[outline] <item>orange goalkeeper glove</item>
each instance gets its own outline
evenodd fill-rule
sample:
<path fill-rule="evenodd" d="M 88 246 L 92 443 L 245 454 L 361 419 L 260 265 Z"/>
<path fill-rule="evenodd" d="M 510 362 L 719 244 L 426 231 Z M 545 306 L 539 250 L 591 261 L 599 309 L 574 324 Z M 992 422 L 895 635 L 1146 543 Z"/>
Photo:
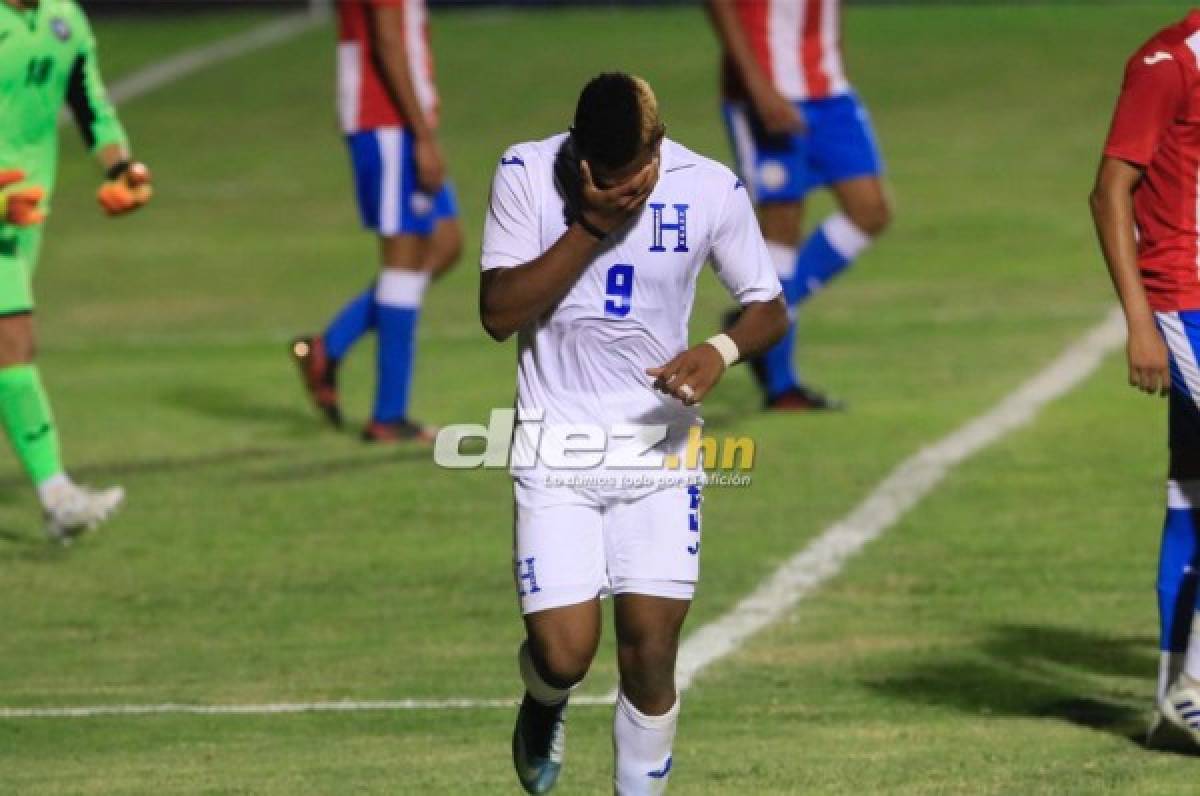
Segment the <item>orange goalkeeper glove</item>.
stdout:
<path fill-rule="evenodd" d="M 98 202 L 109 216 L 117 216 L 132 212 L 148 202 L 154 193 L 150 184 L 151 175 L 147 167 L 139 162 L 122 161 L 108 170 L 106 182 L 100 188 L 97 195 Z"/>
<path fill-rule="evenodd" d="M 44 220 L 46 214 L 38 207 L 45 195 L 44 188 L 33 186 L 5 190 L 10 186 L 25 180 L 25 173 L 18 169 L 0 169 L 0 222 L 22 227 L 36 225 Z"/>

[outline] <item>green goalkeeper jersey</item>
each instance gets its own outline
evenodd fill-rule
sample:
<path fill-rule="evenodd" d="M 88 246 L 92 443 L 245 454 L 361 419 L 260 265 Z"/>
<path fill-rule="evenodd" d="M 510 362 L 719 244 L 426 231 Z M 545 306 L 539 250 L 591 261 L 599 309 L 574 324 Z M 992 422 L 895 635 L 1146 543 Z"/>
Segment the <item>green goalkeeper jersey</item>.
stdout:
<path fill-rule="evenodd" d="M 73 0 L 42 0 L 38 9 L 20 10 L 0 0 L 0 168 L 19 168 L 27 172 L 27 182 L 52 190 L 57 168 L 57 121 L 64 104 L 70 108 L 88 148 L 93 151 L 108 144 L 126 142 L 125 133 L 105 92 L 98 67 L 95 40 L 85 14 Z"/>

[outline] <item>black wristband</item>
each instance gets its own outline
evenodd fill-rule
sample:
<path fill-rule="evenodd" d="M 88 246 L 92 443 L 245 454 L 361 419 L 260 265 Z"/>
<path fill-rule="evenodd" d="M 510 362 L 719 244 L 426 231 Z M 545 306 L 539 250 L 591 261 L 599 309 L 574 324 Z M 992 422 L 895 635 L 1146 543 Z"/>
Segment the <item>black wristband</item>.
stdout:
<path fill-rule="evenodd" d="M 608 233 L 588 221 L 584 218 L 582 213 L 575 215 L 574 221 L 580 225 L 585 231 L 599 242 L 603 242 L 608 237 Z"/>
<path fill-rule="evenodd" d="M 106 179 L 111 181 L 118 179 L 128 172 L 132 165 L 132 160 L 124 159 L 110 166 L 106 172 Z"/>

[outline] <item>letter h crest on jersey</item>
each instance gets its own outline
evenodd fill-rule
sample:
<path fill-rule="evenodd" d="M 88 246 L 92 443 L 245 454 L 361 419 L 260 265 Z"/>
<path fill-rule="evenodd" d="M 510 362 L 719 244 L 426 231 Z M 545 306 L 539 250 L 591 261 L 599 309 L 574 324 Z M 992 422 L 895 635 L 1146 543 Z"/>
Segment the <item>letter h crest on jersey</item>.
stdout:
<path fill-rule="evenodd" d="M 672 251 L 676 253 L 685 253 L 689 251 L 687 244 L 687 212 L 689 204 L 673 203 L 672 207 L 675 212 L 675 221 L 671 223 L 664 221 L 664 214 L 667 206 L 662 203 L 648 203 L 652 216 L 653 240 L 649 252 L 666 252 L 667 248 L 664 244 L 664 232 L 675 232 L 675 245 Z"/>

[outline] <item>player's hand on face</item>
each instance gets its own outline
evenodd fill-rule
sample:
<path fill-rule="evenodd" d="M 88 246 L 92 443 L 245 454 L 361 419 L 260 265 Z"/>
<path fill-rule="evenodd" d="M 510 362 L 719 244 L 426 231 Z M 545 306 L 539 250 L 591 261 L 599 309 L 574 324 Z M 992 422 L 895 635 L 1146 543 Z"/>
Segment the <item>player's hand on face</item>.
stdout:
<path fill-rule="evenodd" d="M 678 355 L 662 366 L 647 369 L 646 373 L 654 378 L 653 386 L 660 391 L 676 398 L 688 406 L 700 403 L 725 372 L 725 364 L 719 352 L 710 344 L 702 343 Z"/>
<path fill-rule="evenodd" d="M 25 173 L 18 169 L 0 169 L 0 222 L 22 227 L 35 225 L 44 221 L 45 215 L 40 206 L 45 194 L 43 188 L 35 186 L 8 189 L 8 187 L 25 180 Z"/>
<path fill-rule="evenodd" d="M 445 162 L 436 138 L 431 136 L 416 139 L 414 152 L 417 169 L 418 182 L 422 190 L 428 193 L 435 193 L 442 188 L 445 178 Z"/>
<path fill-rule="evenodd" d="M 1168 349 L 1162 337 L 1155 328 L 1131 331 L 1127 344 L 1127 352 L 1129 368 L 1129 381 L 1130 385 L 1148 394 L 1167 395 L 1170 389 L 1171 380 Z"/>
<path fill-rule="evenodd" d="M 115 177 L 106 181 L 98 191 L 97 200 L 105 212 L 110 216 L 117 216 L 126 214 L 136 210 L 149 202 L 153 195 L 153 189 L 151 183 L 151 172 L 142 162 L 131 162 Z"/>
<path fill-rule="evenodd" d="M 627 179 L 610 187 L 604 188 L 597 186 L 589 164 L 586 160 L 580 162 L 581 193 L 581 210 L 588 222 L 611 234 L 639 212 L 658 182 L 660 157 L 656 154 L 636 173 Z"/>
<path fill-rule="evenodd" d="M 755 110 L 768 133 L 778 135 L 803 133 L 807 126 L 799 109 L 789 100 L 772 87 L 766 86 L 753 100 Z"/>

